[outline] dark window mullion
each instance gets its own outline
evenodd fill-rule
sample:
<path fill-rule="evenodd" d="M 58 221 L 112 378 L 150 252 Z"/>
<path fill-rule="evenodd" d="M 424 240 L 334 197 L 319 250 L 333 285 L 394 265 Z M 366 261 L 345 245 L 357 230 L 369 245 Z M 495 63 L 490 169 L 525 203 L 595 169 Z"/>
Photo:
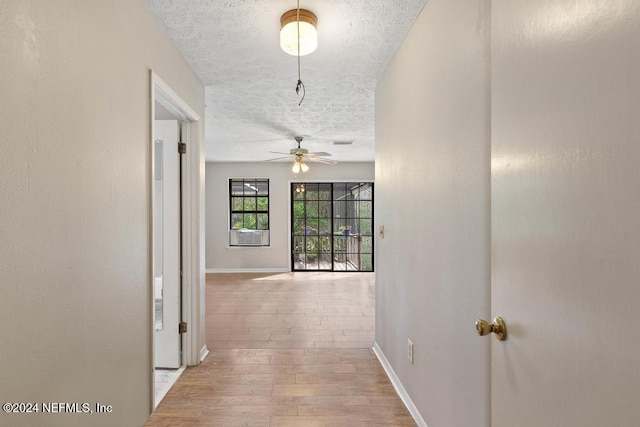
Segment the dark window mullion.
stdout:
<path fill-rule="evenodd" d="M 334 239 L 335 241 L 334 226 L 335 221 L 334 212 L 334 189 L 335 183 L 333 183 L 330 188 L 330 199 L 329 197 L 330 203 L 330 240 L 331 270 L 335 272 L 335 259 L 334 248 L 335 244 Z"/>

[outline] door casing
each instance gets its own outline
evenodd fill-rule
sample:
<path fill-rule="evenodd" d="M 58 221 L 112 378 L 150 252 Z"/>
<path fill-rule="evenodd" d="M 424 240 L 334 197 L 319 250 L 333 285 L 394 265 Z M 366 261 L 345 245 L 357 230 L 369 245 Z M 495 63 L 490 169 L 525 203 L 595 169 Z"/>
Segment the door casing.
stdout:
<path fill-rule="evenodd" d="M 181 303 L 183 321 L 187 322 L 187 332 L 182 335 L 182 363 L 190 366 L 199 364 L 208 353 L 204 338 L 204 279 L 204 194 L 203 190 L 204 170 L 204 141 L 201 134 L 200 116 L 166 83 L 152 70 L 150 70 L 150 119 L 149 182 L 149 235 L 153 237 L 153 217 L 154 195 L 153 190 L 155 147 L 154 125 L 156 100 L 182 120 L 182 139 L 187 145 L 187 151 L 182 160 L 183 168 L 183 211 L 183 259 L 182 280 L 183 284 Z M 150 412 L 155 408 L 154 377 L 154 357 L 152 349 L 149 362 L 150 378 Z M 153 325 L 153 289 L 154 283 L 152 262 L 149 262 L 149 312 L 150 325 Z M 149 331 L 150 348 L 154 349 L 154 329 L 150 326 Z M 149 241 L 149 259 L 154 260 L 153 239 Z"/>

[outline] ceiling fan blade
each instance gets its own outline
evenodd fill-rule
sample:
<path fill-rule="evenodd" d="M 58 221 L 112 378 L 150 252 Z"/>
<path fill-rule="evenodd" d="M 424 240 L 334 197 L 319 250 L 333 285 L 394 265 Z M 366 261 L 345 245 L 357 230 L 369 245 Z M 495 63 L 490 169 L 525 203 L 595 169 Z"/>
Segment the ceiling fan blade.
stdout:
<path fill-rule="evenodd" d="M 284 157 L 273 158 L 271 159 L 263 160 L 260 162 L 269 162 L 281 160 L 286 159 L 291 159 L 291 156 L 286 156 Z"/>
<path fill-rule="evenodd" d="M 291 155 L 291 153 L 279 152 L 274 151 L 270 151 L 270 153 L 277 154 Z"/>
<path fill-rule="evenodd" d="M 331 156 L 331 154 L 326 152 L 316 152 L 312 153 L 307 153 L 304 155 L 312 157 L 323 156 Z"/>
<path fill-rule="evenodd" d="M 338 162 L 334 160 L 331 160 L 318 157 L 305 157 L 305 160 L 313 162 L 317 162 L 320 163 L 333 165 L 338 164 Z"/>

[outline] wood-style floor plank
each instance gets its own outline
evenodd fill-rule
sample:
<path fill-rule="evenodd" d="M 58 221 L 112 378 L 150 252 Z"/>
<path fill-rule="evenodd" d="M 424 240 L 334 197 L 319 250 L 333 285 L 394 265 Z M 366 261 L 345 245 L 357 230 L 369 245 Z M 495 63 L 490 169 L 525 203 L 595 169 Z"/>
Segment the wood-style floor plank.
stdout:
<path fill-rule="evenodd" d="M 415 422 L 400 400 L 371 349 L 374 341 L 374 276 L 370 273 L 291 273 L 287 274 L 207 274 L 206 313 L 206 336 L 210 354 L 201 365 L 187 369 L 144 425 L 150 427 L 188 426 L 257 427 L 416 426 Z"/>

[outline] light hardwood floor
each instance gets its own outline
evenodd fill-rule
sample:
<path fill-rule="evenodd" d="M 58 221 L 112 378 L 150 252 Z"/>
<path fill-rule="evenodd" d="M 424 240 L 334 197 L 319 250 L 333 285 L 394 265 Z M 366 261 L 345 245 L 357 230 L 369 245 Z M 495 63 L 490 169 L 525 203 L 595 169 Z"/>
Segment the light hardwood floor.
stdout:
<path fill-rule="evenodd" d="M 245 426 L 267 427 L 286 426 L 412 426 L 416 425 L 397 395 L 372 351 L 374 336 L 374 277 L 372 273 L 317 273 L 274 274 L 270 275 L 224 274 L 207 275 L 206 314 L 207 342 L 211 353 L 200 366 L 188 368 L 147 421 L 146 426 L 220 426 L 224 427 Z"/>

